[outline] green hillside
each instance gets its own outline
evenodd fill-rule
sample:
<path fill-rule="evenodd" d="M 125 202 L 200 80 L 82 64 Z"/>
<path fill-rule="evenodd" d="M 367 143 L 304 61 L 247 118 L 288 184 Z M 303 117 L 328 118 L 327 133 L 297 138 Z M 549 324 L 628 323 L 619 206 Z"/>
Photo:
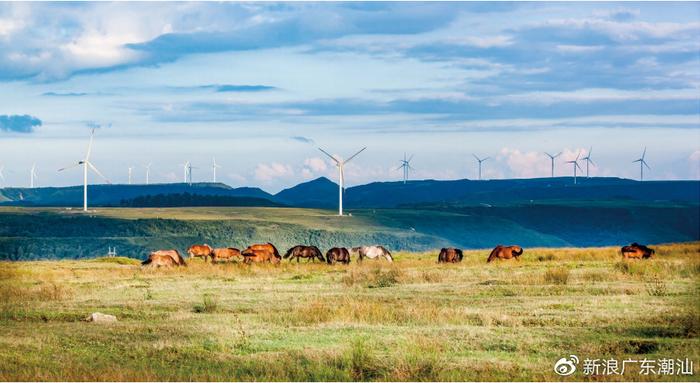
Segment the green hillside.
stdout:
<path fill-rule="evenodd" d="M 700 239 L 698 205 L 677 204 L 611 203 L 572 203 L 561 201 L 557 203 L 450 207 L 429 206 L 419 209 L 359 209 L 351 211 L 352 216 L 339 217 L 329 210 L 289 208 L 235 207 L 167 208 L 103 208 L 89 214 L 67 209 L 0 207 L 0 259 L 85 258 L 105 255 L 109 247 L 116 247 L 120 255 L 142 258 L 151 250 L 161 248 L 175 248 L 183 251 L 192 243 L 207 243 L 216 247 L 230 246 L 243 247 L 256 242 L 273 242 L 281 251 L 296 244 L 313 244 L 325 249 L 335 246 L 353 246 L 379 243 L 393 250 L 421 251 L 449 246 L 468 248 L 488 248 L 500 243 L 516 243 L 526 247 L 617 245 L 634 241 L 648 243 L 691 241 Z"/>

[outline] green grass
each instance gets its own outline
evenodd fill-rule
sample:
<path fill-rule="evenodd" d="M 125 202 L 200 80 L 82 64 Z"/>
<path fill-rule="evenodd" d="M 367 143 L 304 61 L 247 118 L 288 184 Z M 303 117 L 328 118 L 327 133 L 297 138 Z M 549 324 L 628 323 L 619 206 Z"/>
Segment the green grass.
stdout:
<path fill-rule="evenodd" d="M 212 265 L 195 261 L 181 269 L 143 269 L 117 258 L 83 261 L 0 262 L 0 380 L 312 380 L 337 381 L 356 380 L 439 381 L 484 380 L 586 380 L 583 374 L 561 379 L 551 371 L 555 360 L 574 353 L 581 358 L 691 358 L 697 364 L 700 357 L 699 243 L 658 246 L 657 257 L 642 261 L 621 261 L 615 248 L 528 249 L 520 261 L 485 263 L 488 250 L 466 251 L 462 264 L 436 264 L 437 252 L 395 253 L 396 262 L 370 261 L 350 266 L 283 262 L 281 266 L 226 264 Z M 118 323 L 97 325 L 82 320 L 94 311 L 118 316 Z M 605 380 L 654 380 L 662 377 L 640 376 L 634 371 L 623 376 L 608 376 Z M 698 380 L 698 375 L 663 377 L 667 380 Z"/>

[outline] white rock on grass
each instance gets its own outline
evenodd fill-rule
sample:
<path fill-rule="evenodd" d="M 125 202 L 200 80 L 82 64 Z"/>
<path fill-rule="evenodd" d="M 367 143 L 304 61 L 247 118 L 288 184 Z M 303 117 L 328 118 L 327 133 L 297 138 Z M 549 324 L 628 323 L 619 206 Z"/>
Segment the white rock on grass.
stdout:
<path fill-rule="evenodd" d="M 116 322 L 117 320 L 116 316 L 107 314 L 104 314 L 97 312 L 90 314 L 86 319 L 89 322 L 103 323 L 110 322 Z"/>

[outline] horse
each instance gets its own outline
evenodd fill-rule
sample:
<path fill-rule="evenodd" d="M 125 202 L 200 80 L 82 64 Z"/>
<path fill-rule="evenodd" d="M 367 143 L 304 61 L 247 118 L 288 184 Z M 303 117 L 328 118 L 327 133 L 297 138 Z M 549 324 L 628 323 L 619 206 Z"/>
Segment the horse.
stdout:
<path fill-rule="evenodd" d="M 621 253 L 623 258 L 632 259 L 646 259 L 650 258 L 655 254 L 655 250 L 648 247 L 644 245 L 641 245 L 637 243 L 633 243 L 628 246 L 623 246 L 621 249 Z"/>
<path fill-rule="evenodd" d="M 184 260 L 177 250 L 159 250 L 150 253 L 149 258 L 141 263 L 143 267 L 144 266 L 158 267 L 163 266 L 187 266 Z"/>
<path fill-rule="evenodd" d="M 298 263 L 300 258 L 306 258 L 308 263 L 309 259 L 310 260 L 315 263 L 315 259 L 319 259 L 322 263 L 326 261 L 321 252 L 316 246 L 308 246 L 298 245 L 291 248 L 287 251 L 283 257 L 285 259 L 290 258 L 290 263 L 295 256 Z"/>
<path fill-rule="evenodd" d="M 205 262 L 212 256 L 212 252 L 213 250 L 211 246 L 205 244 L 203 245 L 193 245 L 188 248 L 187 252 L 191 259 L 195 257 L 199 257 L 204 258 Z"/>
<path fill-rule="evenodd" d="M 241 259 L 242 256 L 240 250 L 236 248 L 217 248 L 212 251 L 212 255 L 211 255 L 213 263 L 219 261 L 230 261 L 234 260 Z"/>
<path fill-rule="evenodd" d="M 461 249 L 455 248 L 442 248 L 438 256 L 438 263 L 457 263 L 462 261 L 463 257 L 463 253 Z"/>
<path fill-rule="evenodd" d="M 519 256 L 523 255 L 523 249 L 519 246 L 515 245 L 513 246 L 509 246 L 497 245 L 492 251 L 487 259 L 487 263 L 492 261 L 496 259 L 510 259 L 514 258 L 519 261 Z"/>
<path fill-rule="evenodd" d="M 328 264 L 335 264 L 336 262 L 346 264 L 350 264 L 350 254 L 346 248 L 342 247 L 342 248 L 335 247 L 328 250 L 326 254 L 326 260 Z"/>
<path fill-rule="evenodd" d="M 251 245 L 240 254 L 244 257 L 244 262 L 248 264 L 255 262 L 256 263 L 264 262 L 279 263 L 281 259 L 281 257 L 278 251 L 275 246 L 270 243 L 264 244 L 257 244 Z"/>
<path fill-rule="evenodd" d="M 361 262 L 365 257 L 370 259 L 374 259 L 380 257 L 384 257 L 388 262 L 393 262 L 393 258 L 391 254 L 387 249 L 382 246 L 376 245 L 372 246 L 367 246 L 353 247 L 351 250 L 358 253 L 358 262 Z"/>

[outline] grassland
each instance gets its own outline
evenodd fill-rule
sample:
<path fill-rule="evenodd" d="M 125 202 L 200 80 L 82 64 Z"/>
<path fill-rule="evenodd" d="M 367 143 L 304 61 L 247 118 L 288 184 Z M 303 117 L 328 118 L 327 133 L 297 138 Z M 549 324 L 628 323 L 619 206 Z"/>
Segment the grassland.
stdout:
<path fill-rule="evenodd" d="M 553 374 L 553 362 L 572 353 L 582 358 L 690 358 L 700 365 L 700 243 L 657 246 L 657 257 L 647 261 L 621 261 L 616 248 L 568 249 L 527 249 L 522 261 L 485 264 L 486 251 L 467 251 L 461 265 L 436 265 L 436 253 L 397 253 L 395 264 L 373 261 L 347 266 L 285 262 L 281 265 L 212 265 L 194 261 L 185 269 L 143 269 L 128 258 L 0 263 L 0 380 L 530 380 L 589 380 L 579 372 L 565 379 Z M 604 376 L 595 380 L 698 380 L 698 376 L 644 376 L 633 369 L 622 376 Z M 95 311 L 116 315 L 120 321 L 108 324 L 88 323 L 81 320 Z"/>

